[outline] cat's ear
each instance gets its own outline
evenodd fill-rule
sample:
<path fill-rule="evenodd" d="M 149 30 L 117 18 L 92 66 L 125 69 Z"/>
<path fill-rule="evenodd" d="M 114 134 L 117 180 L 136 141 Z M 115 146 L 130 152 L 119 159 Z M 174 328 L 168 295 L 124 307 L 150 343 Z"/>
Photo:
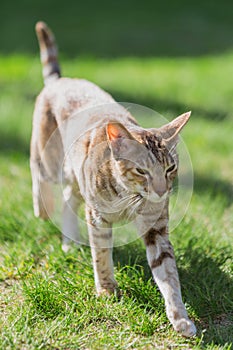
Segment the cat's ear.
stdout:
<path fill-rule="evenodd" d="M 134 139 L 128 130 L 121 124 L 112 122 L 113 123 L 109 123 L 106 127 L 106 132 L 109 145 L 113 153 L 114 157 L 120 157 L 125 150 L 126 150 L 129 145 L 129 140 L 134 140 Z"/>
<path fill-rule="evenodd" d="M 191 111 L 189 111 L 179 116 L 175 119 L 174 120 L 158 129 L 159 132 L 163 139 L 165 143 L 172 144 L 176 144 L 178 141 L 178 137 L 180 132 L 185 125 L 188 121 L 190 117 L 191 113 Z"/>
<path fill-rule="evenodd" d="M 107 136 L 109 141 L 115 141 L 119 140 L 123 138 L 128 139 L 133 139 L 132 135 L 128 132 L 128 131 L 122 124 L 118 123 L 109 123 L 106 128 Z"/>

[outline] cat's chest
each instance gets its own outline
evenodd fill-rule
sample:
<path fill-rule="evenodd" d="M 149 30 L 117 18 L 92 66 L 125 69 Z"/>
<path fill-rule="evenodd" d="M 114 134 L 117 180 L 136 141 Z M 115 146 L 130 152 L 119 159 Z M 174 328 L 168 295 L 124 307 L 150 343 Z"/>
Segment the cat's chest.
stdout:
<path fill-rule="evenodd" d="M 166 203 L 154 203 L 144 200 L 139 199 L 133 194 L 126 193 L 122 193 L 117 196 L 105 197 L 102 192 L 102 196 L 96 196 L 92 204 L 93 204 L 100 214 L 103 219 L 108 222 L 115 222 L 115 223 L 123 221 L 134 221 L 135 219 L 139 220 L 147 221 L 151 226 L 160 217 Z"/>

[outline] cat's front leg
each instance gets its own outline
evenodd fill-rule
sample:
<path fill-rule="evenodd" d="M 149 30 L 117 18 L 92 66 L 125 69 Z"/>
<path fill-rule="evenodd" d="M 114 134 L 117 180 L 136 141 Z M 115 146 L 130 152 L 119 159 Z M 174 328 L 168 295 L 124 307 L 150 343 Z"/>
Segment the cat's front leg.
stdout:
<path fill-rule="evenodd" d="M 147 257 L 150 268 L 151 268 L 154 279 L 158 286 L 165 300 L 166 309 L 167 315 L 175 330 L 179 332 L 184 336 L 190 337 L 196 334 L 196 328 L 192 321 L 188 317 L 188 315 L 182 300 L 180 285 L 174 254 L 173 248 L 169 240 L 166 227 L 161 229 L 151 228 L 144 236 L 144 240 L 146 247 Z"/>
<path fill-rule="evenodd" d="M 100 215 L 94 210 L 87 208 L 86 213 L 87 223 L 92 256 L 96 289 L 98 295 L 108 295 L 113 293 L 117 286 L 117 283 L 114 277 L 114 272 L 112 254 L 113 243 L 112 238 L 112 229 L 108 224 L 104 222 Z"/>

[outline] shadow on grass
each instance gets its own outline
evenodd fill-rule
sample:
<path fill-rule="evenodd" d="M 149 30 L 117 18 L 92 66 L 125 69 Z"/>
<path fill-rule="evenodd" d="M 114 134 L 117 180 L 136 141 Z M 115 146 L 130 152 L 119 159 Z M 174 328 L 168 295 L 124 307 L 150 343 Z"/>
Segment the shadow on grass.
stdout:
<path fill-rule="evenodd" d="M 163 99 L 156 97 L 152 97 L 144 95 L 137 96 L 136 94 L 130 95 L 132 94 L 123 93 L 117 90 L 109 89 L 108 88 L 108 92 L 118 101 L 123 102 L 129 102 L 145 106 L 154 110 L 158 112 L 167 110 L 173 112 L 175 116 L 183 113 L 186 111 L 190 110 L 194 112 L 196 117 L 201 117 L 208 120 L 216 122 L 225 120 L 228 116 L 228 113 L 226 111 L 218 110 L 207 110 L 201 107 L 186 105 L 175 101 L 167 99 L 169 98 Z"/>
<path fill-rule="evenodd" d="M 220 345 L 232 342 L 233 312 L 232 304 L 233 286 L 233 280 L 222 269 L 226 261 L 231 258 L 232 252 L 226 248 L 222 251 L 219 249 L 214 248 L 214 257 L 207 255 L 208 247 L 206 247 L 206 251 L 196 248 L 196 243 L 194 238 L 186 248 L 182 258 L 189 267 L 188 269 L 183 269 L 180 262 L 179 273 L 184 297 L 196 312 L 200 320 L 198 327 L 201 330 L 206 329 L 204 339 L 204 343 L 214 343 Z"/>
<path fill-rule="evenodd" d="M 11 133 L 9 134 L 2 132 L 0 135 L 0 153 L 2 153 L 5 155 L 9 153 L 16 152 L 17 152 L 21 153 L 25 155 L 29 155 L 29 151 L 30 147 L 28 142 L 27 140 L 23 140 L 19 135 Z"/>
<path fill-rule="evenodd" d="M 225 202 L 225 206 L 228 207 L 233 203 L 233 184 L 227 181 L 226 181 L 209 176 L 205 176 L 197 174 L 195 174 L 194 177 L 194 192 L 201 195 L 202 194 L 206 192 L 207 193 L 214 199 L 220 197 L 224 198 Z"/>

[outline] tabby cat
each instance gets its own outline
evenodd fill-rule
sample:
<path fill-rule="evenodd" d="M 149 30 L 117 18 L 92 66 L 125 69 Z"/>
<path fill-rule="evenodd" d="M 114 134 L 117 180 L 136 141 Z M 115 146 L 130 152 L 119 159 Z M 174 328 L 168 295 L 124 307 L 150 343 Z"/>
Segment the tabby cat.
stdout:
<path fill-rule="evenodd" d="M 95 283 L 98 295 L 112 293 L 117 285 L 114 276 L 112 254 L 112 223 L 124 218 L 134 219 L 138 230 L 145 243 L 148 262 L 155 280 L 165 300 L 167 315 L 175 330 L 188 337 L 196 334 L 196 328 L 188 316 L 182 300 L 180 286 L 173 249 L 169 240 L 168 227 L 168 203 L 173 181 L 177 173 L 178 159 L 176 148 L 179 133 L 190 117 L 190 112 L 184 114 L 158 129 L 145 129 L 139 126 L 131 114 L 114 100 L 111 96 L 92 83 L 82 79 L 61 78 L 57 57 L 57 51 L 53 34 L 44 22 L 37 22 L 36 31 L 39 41 L 45 86 L 37 99 L 34 112 L 30 163 L 33 186 L 33 201 L 35 217 L 49 218 L 53 210 L 53 200 L 52 183 L 60 182 L 61 178 L 65 182 L 63 214 L 63 250 L 67 249 L 69 241 L 67 237 L 75 237 L 77 242 L 79 238 L 76 213 L 82 196 L 86 202 L 86 218 L 93 261 Z"/>

